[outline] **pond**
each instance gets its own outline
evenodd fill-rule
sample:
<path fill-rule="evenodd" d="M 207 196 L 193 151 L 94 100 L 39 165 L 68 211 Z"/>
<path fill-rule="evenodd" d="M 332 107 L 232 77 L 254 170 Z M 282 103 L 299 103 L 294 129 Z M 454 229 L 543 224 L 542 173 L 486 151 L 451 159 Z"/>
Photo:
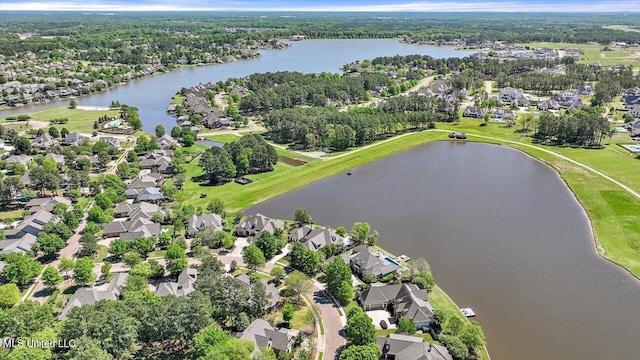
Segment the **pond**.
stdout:
<path fill-rule="evenodd" d="M 640 283 L 621 268 L 599 257 L 595 252 L 594 241 L 585 212 L 565 184 L 552 169 L 521 152 L 505 147 L 475 143 L 438 142 L 423 145 L 350 170 L 351 177 L 343 173 L 317 182 L 247 209 L 247 213 L 260 212 L 269 216 L 292 219 L 296 208 L 308 209 L 315 223 L 350 229 L 354 222 L 367 220 L 380 234 L 379 245 L 397 255 L 406 254 L 414 258 L 425 257 L 429 262 L 437 282 L 461 307 L 472 307 L 487 336 L 491 360 L 533 359 L 637 359 L 640 352 L 640 331 L 637 326 L 640 315 Z"/>

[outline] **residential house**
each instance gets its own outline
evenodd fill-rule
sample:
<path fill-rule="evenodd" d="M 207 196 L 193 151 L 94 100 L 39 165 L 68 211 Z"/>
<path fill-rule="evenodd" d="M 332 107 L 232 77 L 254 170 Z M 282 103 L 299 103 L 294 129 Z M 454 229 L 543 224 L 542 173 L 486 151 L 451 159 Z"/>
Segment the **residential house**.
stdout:
<path fill-rule="evenodd" d="M 306 247 L 314 251 L 331 244 L 342 245 L 343 238 L 337 234 L 333 233 L 326 229 L 314 229 L 313 226 L 302 226 L 294 229 L 290 231 L 288 238 L 289 241 L 299 241 L 304 243 Z"/>
<path fill-rule="evenodd" d="M 64 164 L 65 162 L 65 156 L 60 154 L 48 153 L 43 157 L 46 159 L 53 159 L 56 164 Z"/>
<path fill-rule="evenodd" d="M 70 132 L 64 139 L 63 145 L 73 146 L 77 146 L 84 139 L 86 139 L 86 137 L 76 132 Z"/>
<path fill-rule="evenodd" d="M 640 119 L 624 124 L 623 127 L 629 132 L 631 137 L 640 137 Z"/>
<path fill-rule="evenodd" d="M 155 151 L 147 155 L 140 163 L 142 169 L 150 169 L 154 171 L 164 174 L 169 174 L 173 172 L 173 168 L 171 156 L 172 156 L 173 152 L 170 152 L 171 155 L 168 155 L 170 150 L 164 152 Z"/>
<path fill-rule="evenodd" d="M 28 216 L 16 225 L 14 229 L 5 230 L 5 237 L 8 239 L 13 239 L 22 238 L 26 234 L 31 234 L 35 236 L 43 229 L 44 225 L 50 222 L 56 223 L 60 221 L 59 217 L 45 210 L 39 210 Z"/>
<path fill-rule="evenodd" d="M 572 106 L 575 102 L 581 101 L 581 98 L 577 95 L 571 92 L 564 92 L 555 96 L 553 99 L 557 101 L 560 106 L 568 108 Z"/>
<path fill-rule="evenodd" d="M 57 140 L 47 133 L 44 134 L 35 138 L 31 143 L 32 147 L 38 149 L 42 150 L 46 150 L 56 146 L 60 144 Z"/>
<path fill-rule="evenodd" d="M 13 155 L 8 157 L 5 161 L 8 164 L 19 164 L 27 168 L 31 161 L 33 161 L 33 157 L 28 155 Z"/>
<path fill-rule="evenodd" d="M 516 116 L 515 112 L 511 110 L 497 109 L 492 114 L 492 118 L 496 119 L 509 120 L 513 120 L 517 117 Z"/>
<path fill-rule="evenodd" d="M 97 155 L 93 155 L 91 156 L 83 154 L 82 155 L 78 155 L 76 158 L 76 164 L 79 159 L 87 159 L 91 162 L 92 166 L 95 166 L 99 164 L 99 159 Z"/>
<path fill-rule="evenodd" d="M 424 338 L 398 334 L 389 334 L 389 337 L 377 337 L 376 342 L 382 351 L 382 355 L 379 359 L 400 360 L 453 360 L 453 358 L 445 346 L 424 342 Z"/>
<path fill-rule="evenodd" d="M 122 288 L 127 283 L 128 273 L 117 273 L 108 285 L 105 290 L 98 290 L 92 287 L 86 287 L 78 289 L 69 299 L 66 304 L 59 317 L 61 320 L 67 317 L 70 311 L 75 307 L 85 305 L 90 305 L 104 299 L 109 300 L 115 300 L 119 299 L 122 292 Z"/>
<path fill-rule="evenodd" d="M 158 178 L 154 176 L 151 176 L 147 174 L 143 175 L 139 175 L 132 179 L 130 183 L 129 184 L 129 188 L 136 189 L 141 189 L 149 187 L 156 187 L 158 184 Z"/>
<path fill-rule="evenodd" d="M 196 269 L 188 267 L 179 274 L 177 282 L 164 282 L 159 284 L 156 289 L 156 295 L 161 296 L 173 295 L 174 296 L 184 296 L 196 290 L 195 289 L 194 285 L 197 279 L 197 271 Z"/>
<path fill-rule="evenodd" d="M 640 106 L 640 90 L 638 89 L 628 89 L 624 95 L 622 96 L 622 100 L 625 109 L 631 109 L 635 107 L 636 106 Z"/>
<path fill-rule="evenodd" d="M 500 99 L 506 101 L 512 101 L 517 99 L 518 97 L 523 96 L 524 92 L 523 90 L 519 88 L 505 87 L 500 91 L 499 96 Z"/>
<path fill-rule="evenodd" d="M 142 202 L 130 204 L 124 202 L 116 204 L 115 209 L 115 217 L 120 218 L 124 217 L 130 220 L 136 220 L 141 217 L 149 219 L 153 217 L 153 215 L 158 214 L 165 215 L 158 205 L 146 202 Z"/>
<path fill-rule="evenodd" d="M 103 236 L 106 238 L 115 237 L 119 237 L 124 240 L 132 240 L 139 237 L 158 237 L 162 231 L 161 228 L 161 224 L 152 222 L 149 218 L 140 217 L 134 220 L 115 220 L 103 226 Z"/>
<path fill-rule="evenodd" d="M 419 288 L 414 284 L 402 284 L 372 285 L 361 293 L 358 300 L 365 311 L 374 310 L 385 310 L 391 307 L 393 316 L 396 320 L 403 316 L 408 318 L 413 321 L 417 328 L 429 327 L 433 317 L 433 308 L 427 299 L 427 291 Z"/>
<path fill-rule="evenodd" d="M 476 106 L 469 106 L 464 110 L 463 115 L 464 117 L 479 118 L 483 118 L 485 114 L 485 110 L 483 108 Z"/>
<path fill-rule="evenodd" d="M 218 108 L 213 107 L 209 109 L 206 113 L 203 114 L 203 122 L 205 126 L 210 129 L 228 127 L 232 125 L 232 122 L 228 119 L 225 116 Z"/>
<path fill-rule="evenodd" d="M 519 107 L 528 107 L 530 104 L 530 100 L 523 94 L 519 94 L 512 102 L 512 104 L 514 104 Z"/>
<path fill-rule="evenodd" d="M 635 106 L 629 110 L 629 113 L 635 118 L 640 118 L 640 105 L 637 105 Z"/>
<path fill-rule="evenodd" d="M 384 260 L 382 254 L 372 253 L 366 245 L 359 245 L 352 250 L 352 254 L 349 258 L 349 264 L 355 274 L 360 275 L 370 271 L 375 276 L 379 278 L 383 277 L 396 271 L 396 266 L 394 266 L 390 263 Z"/>
<path fill-rule="evenodd" d="M 194 215 L 190 218 L 187 227 L 186 231 L 188 237 L 194 237 L 202 228 L 213 226 L 217 230 L 223 230 L 223 221 L 221 216 L 217 214 L 213 213 L 203 214 L 198 216 Z"/>
<path fill-rule="evenodd" d="M 15 238 L 0 240 L 0 254 L 6 254 L 15 252 L 22 253 L 26 253 L 31 250 L 33 246 L 37 240 L 37 236 L 30 233 L 26 233 L 19 238 Z"/>
<path fill-rule="evenodd" d="M 126 198 L 131 199 L 136 199 L 133 201 L 137 202 L 146 201 L 144 202 L 156 203 L 164 199 L 165 197 L 164 195 L 158 187 L 148 187 L 140 189 L 132 188 L 126 189 L 125 194 Z"/>
<path fill-rule="evenodd" d="M 268 231 L 272 233 L 278 228 L 283 229 L 285 224 L 281 221 L 276 219 L 271 219 L 263 215 L 258 213 L 258 214 L 249 216 L 238 225 L 236 229 L 236 235 L 241 237 L 254 236 L 258 236 L 263 231 Z"/>
<path fill-rule="evenodd" d="M 560 109 L 560 105 L 556 100 L 552 99 L 541 102 L 537 105 L 537 109 L 542 111 L 553 110 L 558 110 Z"/>
<path fill-rule="evenodd" d="M 99 137 L 98 141 L 100 142 L 104 142 L 119 149 L 121 148 L 120 140 L 118 138 L 109 136 L 101 136 L 103 137 Z"/>
<path fill-rule="evenodd" d="M 280 352 L 284 352 L 288 353 L 292 351 L 294 345 L 295 339 L 298 335 L 299 331 L 295 329 L 288 329 L 284 328 L 276 330 L 266 321 L 262 319 L 256 319 L 241 334 L 240 339 L 244 339 L 252 341 L 256 346 L 258 348 L 271 347 L 276 353 Z"/>
<path fill-rule="evenodd" d="M 279 292 L 277 288 L 271 283 L 265 280 L 260 280 L 266 289 L 267 299 L 268 301 L 265 307 L 266 311 L 270 312 L 276 308 L 279 302 L 280 298 Z M 251 295 L 251 290 L 252 284 L 251 284 L 249 276 L 245 274 L 242 274 L 235 277 L 240 283 L 248 289 Z"/>
<path fill-rule="evenodd" d="M 573 89 L 573 91 L 579 93 L 577 94 L 588 96 L 593 95 L 594 91 L 590 85 L 583 84 L 585 85 L 575 86 Z"/>
<path fill-rule="evenodd" d="M 36 198 L 32 199 L 25 204 L 25 207 L 30 210 L 31 213 L 34 213 L 40 210 L 45 210 L 48 212 L 52 212 L 55 205 L 59 203 L 66 205 L 68 207 L 70 207 L 72 203 L 68 198 L 60 196 L 50 196 L 52 197 Z"/>
<path fill-rule="evenodd" d="M 176 140 L 168 134 L 165 134 L 157 140 L 158 144 L 161 149 L 167 149 L 178 145 L 178 141 Z"/>

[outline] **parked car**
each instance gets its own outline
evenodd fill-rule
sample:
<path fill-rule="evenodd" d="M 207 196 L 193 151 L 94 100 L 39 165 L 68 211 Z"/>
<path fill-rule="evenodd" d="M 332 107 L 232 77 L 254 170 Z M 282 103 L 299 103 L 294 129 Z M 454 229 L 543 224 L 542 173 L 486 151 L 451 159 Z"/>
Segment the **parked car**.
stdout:
<path fill-rule="evenodd" d="M 382 329 L 386 329 L 388 328 L 388 324 L 386 320 L 381 320 L 380 323 L 380 325 Z"/>

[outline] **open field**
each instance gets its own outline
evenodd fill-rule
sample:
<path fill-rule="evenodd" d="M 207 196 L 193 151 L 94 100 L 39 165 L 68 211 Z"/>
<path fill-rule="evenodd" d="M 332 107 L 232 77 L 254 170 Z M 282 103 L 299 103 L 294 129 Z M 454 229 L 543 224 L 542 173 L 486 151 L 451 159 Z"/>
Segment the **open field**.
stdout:
<path fill-rule="evenodd" d="M 640 64 L 640 48 L 636 47 L 630 47 L 623 51 L 602 51 L 605 45 L 596 44 L 596 45 L 587 44 L 557 43 L 534 42 L 532 43 L 524 43 L 520 45 L 532 47 L 533 48 L 543 48 L 558 49 L 573 48 L 582 50 L 584 54 L 581 57 L 580 63 L 592 63 L 597 61 L 606 66 L 617 64 Z"/>
<path fill-rule="evenodd" d="M 640 34 L 640 29 L 634 28 L 627 25 L 606 25 L 608 26 L 603 26 L 603 28 L 607 29 L 624 31 L 629 32 L 639 32 Z"/>
<path fill-rule="evenodd" d="M 58 118 L 65 118 L 69 121 L 65 124 L 53 125 L 59 129 L 66 128 L 72 132 L 91 133 L 94 131 L 93 126 L 94 122 L 100 117 L 106 115 L 110 117 L 116 117 L 119 115 L 119 111 L 115 110 L 99 110 L 99 111 L 75 109 L 71 109 L 67 107 L 58 107 L 30 113 L 26 114 L 31 116 L 31 121 L 38 121 L 46 123 L 47 127 L 50 120 Z M 2 122 L 6 119 L 1 117 L 0 122 Z"/>

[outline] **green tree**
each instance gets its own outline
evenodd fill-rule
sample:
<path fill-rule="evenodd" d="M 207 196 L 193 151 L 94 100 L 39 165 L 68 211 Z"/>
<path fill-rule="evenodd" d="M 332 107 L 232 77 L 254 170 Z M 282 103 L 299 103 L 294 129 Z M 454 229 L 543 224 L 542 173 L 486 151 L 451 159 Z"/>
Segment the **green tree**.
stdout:
<path fill-rule="evenodd" d="M 284 282 L 288 289 L 290 289 L 296 296 L 296 302 L 300 303 L 301 298 L 302 294 L 306 293 L 313 285 L 313 283 L 309 277 L 303 273 L 299 271 L 294 271 L 285 278 Z"/>
<path fill-rule="evenodd" d="M 115 239 L 110 245 L 109 249 L 109 253 L 110 253 L 117 259 L 121 259 L 124 255 L 126 253 L 129 251 L 129 243 L 124 240 L 120 239 Z"/>
<path fill-rule="evenodd" d="M 278 286 L 286 276 L 286 273 L 284 269 L 278 266 L 276 266 L 271 270 L 270 274 L 273 278 L 273 280 L 272 280 L 276 286 Z"/>
<path fill-rule="evenodd" d="M 367 243 L 370 246 L 374 244 L 377 240 L 378 236 L 377 230 L 372 233 L 374 234 L 370 234 L 371 229 L 369 224 L 366 222 L 356 222 L 353 226 L 351 232 L 352 238 L 354 243 L 358 245 Z"/>
<path fill-rule="evenodd" d="M 370 317 L 363 311 L 359 309 L 361 311 L 355 311 L 349 314 L 345 331 L 345 336 L 348 342 L 353 345 L 364 345 L 375 344 L 376 336 L 376 331 Z"/>
<path fill-rule="evenodd" d="M 19 346 L 14 348 L 6 358 L 8 360 L 48 360 L 52 358 L 52 351 L 50 347 Z M 49 341 L 53 342 L 57 340 L 57 333 L 51 328 L 46 328 L 31 335 L 29 340 L 36 341 Z"/>
<path fill-rule="evenodd" d="M 461 341 L 470 349 L 478 350 L 480 348 L 485 345 L 485 336 L 481 327 L 476 321 L 473 321 L 469 324 L 465 325 L 463 329 L 460 331 L 458 336 Z"/>
<path fill-rule="evenodd" d="M 314 251 L 305 247 L 305 245 L 300 242 L 295 242 L 289 255 L 290 260 L 290 264 L 292 268 L 299 270 L 306 274 L 310 276 L 317 272 L 320 265 L 321 261 L 317 253 Z"/>
<path fill-rule="evenodd" d="M 157 261 L 152 259 L 148 261 L 150 269 L 150 273 L 149 277 L 153 279 L 158 279 L 163 277 L 164 275 L 164 267 Z"/>
<path fill-rule="evenodd" d="M 325 265 L 324 269 L 326 286 L 329 293 L 335 297 L 338 297 L 339 291 L 342 286 L 342 282 L 346 282 L 350 284 L 351 276 L 351 269 L 341 258 L 337 257 L 330 262 Z M 347 299 L 347 301 L 351 299 Z"/>
<path fill-rule="evenodd" d="M 42 275 L 43 282 L 44 282 L 47 287 L 51 289 L 55 289 L 62 281 L 63 279 L 62 277 L 56 268 L 52 266 L 47 266 L 44 271 Z"/>
<path fill-rule="evenodd" d="M 48 133 L 51 137 L 55 138 L 59 138 L 60 136 L 60 134 L 57 128 L 53 127 L 51 127 L 48 129 Z"/>
<path fill-rule="evenodd" d="M 299 208 L 295 212 L 294 220 L 297 222 L 298 226 L 301 226 L 309 224 L 313 221 L 310 215 L 307 210 Z"/>
<path fill-rule="evenodd" d="M 75 99 L 71 99 L 69 103 L 69 107 L 70 109 L 74 109 L 76 108 L 78 104 L 76 100 Z"/>
<path fill-rule="evenodd" d="M 14 146 L 16 154 L 30 154 L 32 151 L 32 146 L 30 141 L 27 137 L 23 136 L 16 136 L 13 140 L 12 145 Z"/>
<path fill-rule="evenodd" d="M 349 281 L 343 281 L 340 286 L 335 296 L 336 299 L 342 304 L 348 304 L 354 297 L 355 296 L 353 286 L 351 282 Z"/>
<path fill-rule="evenodd" d="M 74 268 L 75 266 L 75 260 L 74 260 L 70 258 L 62 257 L 60 260 L 59 266 L 59 270 L 65 273 L 65 278 L 68 278 L 68 272 Z"/>
<path fill-rule="evenodd" d="M 226 342 L 231 339 L 231 336 L 216 323 L 213 323 L 208 326 L 200 330 L 195 336 L 193 340 L 193 346 L 191 351 L 193 358 L 200 358 L 205 356 L 210 348 Z"/>
<path fill-rule="evenodd" d="M 127 265 L 131 267 L 133 267 L 138 264 L 142 262 L 142 260 L 140 256 L 141 255 L 136 252 L 129 252 L 125 254 L 123 258 L 123 262 Z"/>
<path fill-rule="evenodd" d="M 187 257 L 185 251 L 181 247 L 176 244 L 171 244 L 167 249 L 165 256 L 167 263 L 166 267 L 169 272 L 174 276 L 178 275 L 181 272 L 187 267 L 188 263 Z"/>
<path fill-rule="evenodd" d="M 111 360 L 114 358 L 112 356 L 100 347 L 100 342 L 97 340 L 87 336 L 82 336 L 74 340 L 74 347 L 69 350 L 65 355 L 65 360 L 84 360 L 88 359 L 97 360 Z"/>
<path fill-rule="evenodd" d="M 258 237 L 255 244 L 260 250 L 263 254 L 265 259 L 271 259 L 279 251 L 277 239 L 271 232 L 267 231 L 263 231 Z"/>
<path fill-rule="evenodd" d="M 6 282 L 21 285 L 25 285 L 29 283 L 40 273 L 42 266 L 39 262 L 33 260 L 30 256 L 19 253 L 11 253 L 5 256 L 4 261 L 6 264 L 2 272 L 2 276 Z"/>
<path fill-rule="evenodd" d="M 412 320 L 405 316 L 401 316 L 398 321 L 397 330 L 396 328 L 396 333 L 412 335 L 416 332 L 416 327 Z"/>
<path fill-rule="evenodd" d="M 166 130 L 165 130 L 164 126 L 160 125 L 158 125 L 155 127 L 155 131 L 156 137 L 160 138 L 166 134 Z"/>
<path fill-rule="evenodd" d="M 83 234 L 79 240 L 81 246 L 79 252 L 79 257 L 89 257 L 93 258 L 97 254 L 99 249 L 99 245 L 95 235 L 89 232 Z"/>
<path fill-rule="evenodd" d="M 107 222 L 108 218 L 101 207 L 95 205 L 89 209 L 88 214 L 87 221 L 92 222 L 99 224 L 102 224 Z"/>
<path fill-rule="evenodd" d="M 109 197 L 105 194 L 104 193 L 100 193 L 95 196 L 94 200 L 96 205 L 100 207 L 101 209 L 106 211 L 107 210 L 112 208 L 113 207 L 113 203 Z"/>
<path fill-rule="evenodd" d="M 368 344 L 370 345 L 357 346 L 351 345 L 340 354 L 340 360 L 378 360 L 382 354 L 380 347 L 374 344 Z"/>
<path fill-rule="evenodd" d="M 18 304 L 11 308 L 0 312 L 0 336 L 15 337 L 26 337 L 53 325 L 54 321 L 51 306 L 47 305 L 41 305 L 36 302 L 27 300 Z"/>
<path fill-rule="evenodd" d="M 264 266 L 266 262 L 265 257 L 260 249 L 255 245 L 250 245 L 242 251 L 242 257 L 244 262 L 250 269 L 255 270 L 260 267 Z"/>
<path fill-rule="evenodd" d="M 469 355 L 468 349 L 462 341 L 458 337 L 450 335 L 441 335 L 439 339 L 442 345 L 446 347 L 452 357 L 456 360 L 461 360 L 466 359 Z"/>
<path fill-rule="evenodd" d="M 57 234 L 48 234 L 43 231 L 38 234 L 37 241 L 34 247 L 35 250 L 43 252 L 44 256 L 47 258 L 51 258 L 57 255 L 66 245 L 65 241 L 60 238 Z"/>
<path fill-rule="evenodd" d="M 447 334 L 457 336 L 459 332 L 463 329 L 465 325 L 464 321 L 457 316 L 449 316 L 446 320 L 443 325 L 443 331 Z"/>
<path fill-rule="evenodd" d="M 95 276 L 92 270 L 93 266 L 93 261 L 89 258 L 83 258 L 77 259 L 74 268 L 74 273 L 73 277 L 74 281 L 77 285 L 83 286 L 91 284 L 95 281 Z"/>
<path fill-rule="evenodd" d="M 199 165 L 202 169 L 209 180 L 210 183 L 217 184 L 224 182 L 236 175 L 235 167 L 228 153 L 223 148 L 213 147 L 203 153 L 199 161 Z"/>
<path fill-rule="evenodd" d="M 11 307 L 19 301 L 20 297 L 20 291 L 16 284 L 8 284 L 0 285 L 0 308 L 6 308 Z"/>
<path fill-rule="evenodd" d="M 108 262 L 105 262 L 101 267 L 101 275 L 103 276 L 104 282 L 106 282 L 110 281 L 111 275 L 110 269 L 111 271 L 112 264 Z"/>
<path fill-rule="evenodd" d="M 294 312 L 295 310 L 293 305 L 289 303 L 287 303 L 283 306 L 282 313 L 283 321 L 287 323 L 288 324 L 290 323 L 294 316 Z"/>
<path fill-rule="evenodd" d="M 207 205 L 207 211 L 217 214 L 222 215 L 225 213 L 225 205 L 223 200 L 218 198 L 213 198 Z"/>

